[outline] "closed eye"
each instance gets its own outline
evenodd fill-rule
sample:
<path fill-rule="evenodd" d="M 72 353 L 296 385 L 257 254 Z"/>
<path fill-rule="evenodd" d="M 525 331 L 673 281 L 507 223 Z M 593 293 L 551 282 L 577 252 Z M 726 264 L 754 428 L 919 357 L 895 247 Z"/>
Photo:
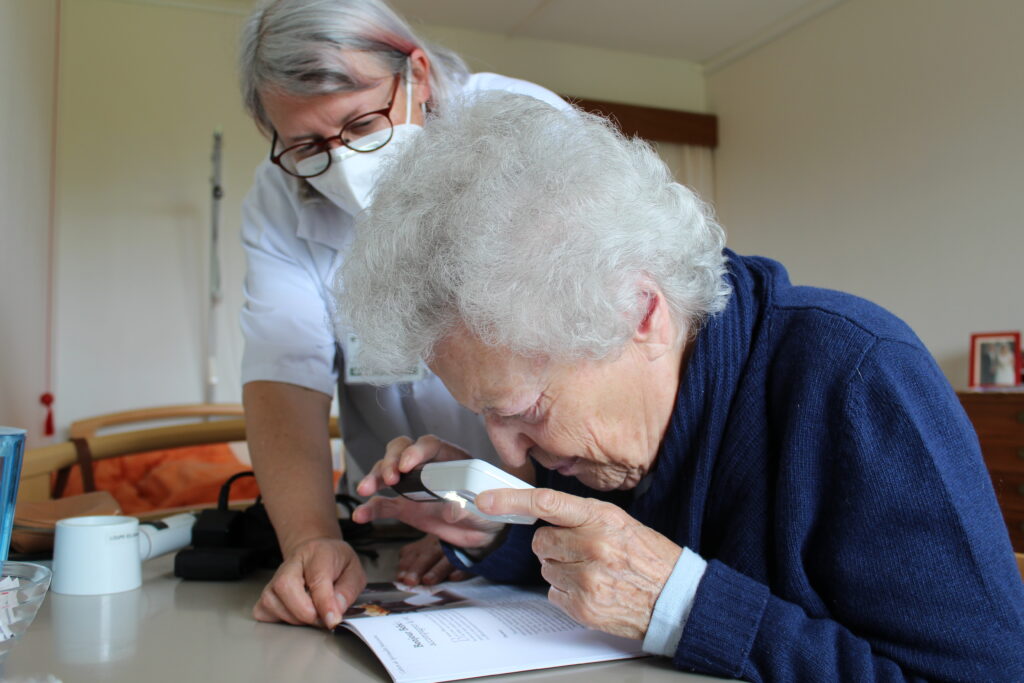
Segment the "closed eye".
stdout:
<path fill-rule="evenodd" d="M 507 417 L 506 419 L 515 419 L 530 424 L 538 422 L 542 417 L 542 412 L 541 403 L 543 398 L 543 394 L 541 394 L 535 403 L 526 410 Z"/>
<path fill-rule="evenodd" d="M 366 118 L 362 119 L 358 119 L 346 125 L 344 130 L 358 132 L 370 128 L 374 122 L 369 119 Z"/>
<path fill-rule="evenodd" d="M 281 156 L 288 156 L 296 160 L 304 159 L 312 156 L 324 150 L 325 148 L 324 139 L 314 139 L 316 138 L 297 142 L 287 147 Z"/>

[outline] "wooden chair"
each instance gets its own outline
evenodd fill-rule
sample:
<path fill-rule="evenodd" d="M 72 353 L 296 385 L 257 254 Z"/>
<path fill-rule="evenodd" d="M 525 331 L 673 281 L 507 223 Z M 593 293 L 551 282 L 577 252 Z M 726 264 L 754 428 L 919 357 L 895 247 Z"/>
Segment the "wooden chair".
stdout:
<path fill-rule="evenodd" d="M 29 450 L 25 453 L 18 500 L 46 500 L 54 497 L 53 473 L 67 472 L 71 466 L 85 462 L 83 477 L 88 469 L 88 462 L 116 456 L 177 447 L 241 441 L 245 441 L 245 421 L 241 404 L 189 404 L 141 409 L 102 415 L 77 421 L 69 429 L 70 440 Z M 174 420 L 180 424 L 98 434 L 101 430 L 135 424 Z M 337 418 L 331 418 L 330 429 L 332 438 L 340 438 Z"/>
<path fill-rule="evenodd" d="M 209 418 L 244 418 L 244 407 L 236 402 L 226 404 L 190 404 L 154 407 L 106 414 L 73 422 L 69 429 L 69 438 L 93 438 L 99 430 L 128 424 L 166 420 L 176 420 L 200 418 L 204 421 L 209 421 Z"/>

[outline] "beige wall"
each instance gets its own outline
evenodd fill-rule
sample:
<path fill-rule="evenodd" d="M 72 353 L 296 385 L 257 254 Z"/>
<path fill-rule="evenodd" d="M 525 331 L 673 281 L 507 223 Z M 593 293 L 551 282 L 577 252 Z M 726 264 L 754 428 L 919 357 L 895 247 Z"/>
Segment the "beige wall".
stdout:
<path fill-rule="evenodd" d="M 29 429 L 29 445 L 39 445 L 45 414 L 37 399 L 46 388 L 46 330 L 51 138 L 56 27 L 56 0 L 0 0 L 0 169 L 0 353 L 0 424 Z"/>
<path fill-rule="evenodd" d="M 217 328 L 220 346 L 218 401 L 237 401 L 242 341 L 237 322 L 245 260 L 239 243 L 239 205 L 267 148 L 239 106 L 234 67 L 237 39 L 247 3 L 243 0 L 197 3 L 151 0 L 63 0 L 58 163 L 57 345 L 55 362 L 58 430 L 81 417 L 136 407 L 202 400 L 203 388 L 211 135 L 220 126 L 225 134 L 225 167 L 221 241 L 225 298 Z M 497 71 L 536 81 L 560 92 L 585 97 L 695 110 L 704 109 L 703 78 L 694 64 L 540 41 L 512 39 L 441 27 L 423 27 L 424 34 L 463 52 L 473 69 Z M 45 281 L 33 260 L 42 257 L 38 240 L 16 250 L 22 273 L 40 281 L 30 298 L 20 297 L 18 310 L 33 330 L 17 353 L 3 351 L 0 372 L 25 372 L 42 364 L 38 293 Z M 48 141 L 48 107 L 26 103 L 49 95 L 50 72 L 39 83 L 20 78 L 6 82 L 0 93 L 25 100 L 19 111 Z M 35 68 L 42 70 L 54 44 L 43 45 L 12 22 L 4 22 Z M 39 380 L 33 377 L 11 402 L 34 418 Z M 45 196 L 25 195 L 25 215 L 38 220 Z M 52 7 L 57 1 L 2 0 L 6 7 Z M 30 160 L 41 175 L 34 188 L 46 188 L 45 155 Z M 7 174 L 24 172 L 5 157 L 2 165 Z"/>
<path fill-rule="evenodd" d="M 966 385 L 969 333 L 1024 328 L 1024 286 L 1020 275 L 1024 242 L 1024 212 L 1020 209 L 1024 175 L 1024 39 L 1024 4 L 1016 0 L 850 0 L 708 78 L 709 102 L 720 119 L 720 146 L 716 160 L 717 207 L 734 249 L 780 258 L 789 268 L 793 281 L 851 291 L 880 303 L 908 321 L 932 351 L 955 387 Z"/>
<path fill-rule="evenodd" d="M 704 75 L 700 66 L 691 62 L 526 38 L 513 38 L 463 29 L 427 25 L 419 27 L 425 37 L 455 50 L 466 60 L 472 71 L 491 71 L 539 83 L 560 94 L 593 99 L 699 112 L 706 111 Z"/>
<path fill-rule="evenodd" d="M 107 0 L 64 1 L 59 162 L 59 286 L 57 370 L 60 424 L 98 413 L 159 404 L 199 402 L 203 395 L 212 134 L 219 127 L 225 136 L 222 223 L 224 301 L 218 325 L 220 351 L 218 401 L 238 401 L 240 396 L 238 364 L 242 350 L 237 320 L 244 265 L 239 240 L 239 204 L 267 147 L 241 109 L 235 75 L 236 38 L 242 19 L 240 14 L 167 5 L 146 5 Z"/>
<path fill-rule="evenodd" d="M 957 385 L 965 379 L 967 337 L 971 331 L 1024 328 L 1019 268 L 1022 232 L 1019 204 L 1024 96 L 1019 68 L 1024 56 L 1017 29 L 1024 24 L 1024 5 L 1014 1 L 851 0 L 709 77 L 707 103 L 702 75 L 694 64 L 440 27 L 424 27 L 425 34 L 462 52 L 473 67 L 531 79 L 558 91 L 585 97 L 715 112 L 720 116 L 722 145 L 717 155 L 717 207 L 735 248 L 782 258 L 798 282 L 838 287 L 872 298 L 911 322 Z M 56 381 L 58 428 L 86 415 L 152 404 L 198 401 L 202 395 L 211 134 L 218 126 L 225 132 L 225 196 L 222 229 L 225 299 L 218 327 L 221 346 L 219 400 L 237 400 L 241 339 L 236 321 L 244 263 L 238 240 L 239 204 L 266 146 L 239 108 L 234 70 L 236 36 L 243 16 L 235 2 L 210 11 L 175 3 L 136 3 L 119 0 L 64 0 L 58 156 L 58 285 Z M 5 67 L 0 73 L 3 228 L 2 312 L 20 322 L 0 328 L 0 423 L 42 425 L 37 399 L 44 386 L 46 216 L 55 0 L 0 0 L 0 35 Z"/>

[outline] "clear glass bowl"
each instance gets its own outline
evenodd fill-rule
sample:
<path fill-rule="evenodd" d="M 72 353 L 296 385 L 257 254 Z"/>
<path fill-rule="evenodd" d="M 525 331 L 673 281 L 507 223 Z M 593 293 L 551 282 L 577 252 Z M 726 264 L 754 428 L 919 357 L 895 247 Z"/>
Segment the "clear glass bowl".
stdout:
<path fill-rule="evenodd" d="M 17 587 L 6 590 L 0 589 L 0 662 L 4 659 L 13 645 L 31 625 L 43 601 L 49 587 L 52 574 L 49 568 L 35 563 L 8 561 L 4 562 L 0 578 L 13 577 L 18 583 Z"/>

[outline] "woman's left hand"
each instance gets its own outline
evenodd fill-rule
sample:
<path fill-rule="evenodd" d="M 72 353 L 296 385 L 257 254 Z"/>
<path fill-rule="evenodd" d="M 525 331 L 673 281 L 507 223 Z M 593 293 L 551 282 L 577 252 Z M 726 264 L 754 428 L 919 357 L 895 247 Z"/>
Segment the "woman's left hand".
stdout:
<path fill-rule="evenodd" d="M 468 578 L 468 574 L 453 567 L 442 550 L 439 539 L 435 535 L 429 534 L 421 539 L 403 546 L 400 550 L 396 578 L 401 583 L 412 586 L 422 584 L 428 586 L 434 585 L 443 581 L 459 581 Z"/>
<path fill-rule="evenodd" d="M 548 489 L 497 489 L 479 494 L 475 503 L 481 511 L 493 515 L 512 514 L 538 517 L 555 526 L 539 528 L 534 534 L 533 551 L 541 561 L 543 578 L 551 585 L 548 599 L 581 624 L 611 634 L 634 639 L 644 639 L 655 604 L 682 551 L 680 547 L 661 534 L 641 524 L 615 505 L 592 499 L 587 499 Z"/>

